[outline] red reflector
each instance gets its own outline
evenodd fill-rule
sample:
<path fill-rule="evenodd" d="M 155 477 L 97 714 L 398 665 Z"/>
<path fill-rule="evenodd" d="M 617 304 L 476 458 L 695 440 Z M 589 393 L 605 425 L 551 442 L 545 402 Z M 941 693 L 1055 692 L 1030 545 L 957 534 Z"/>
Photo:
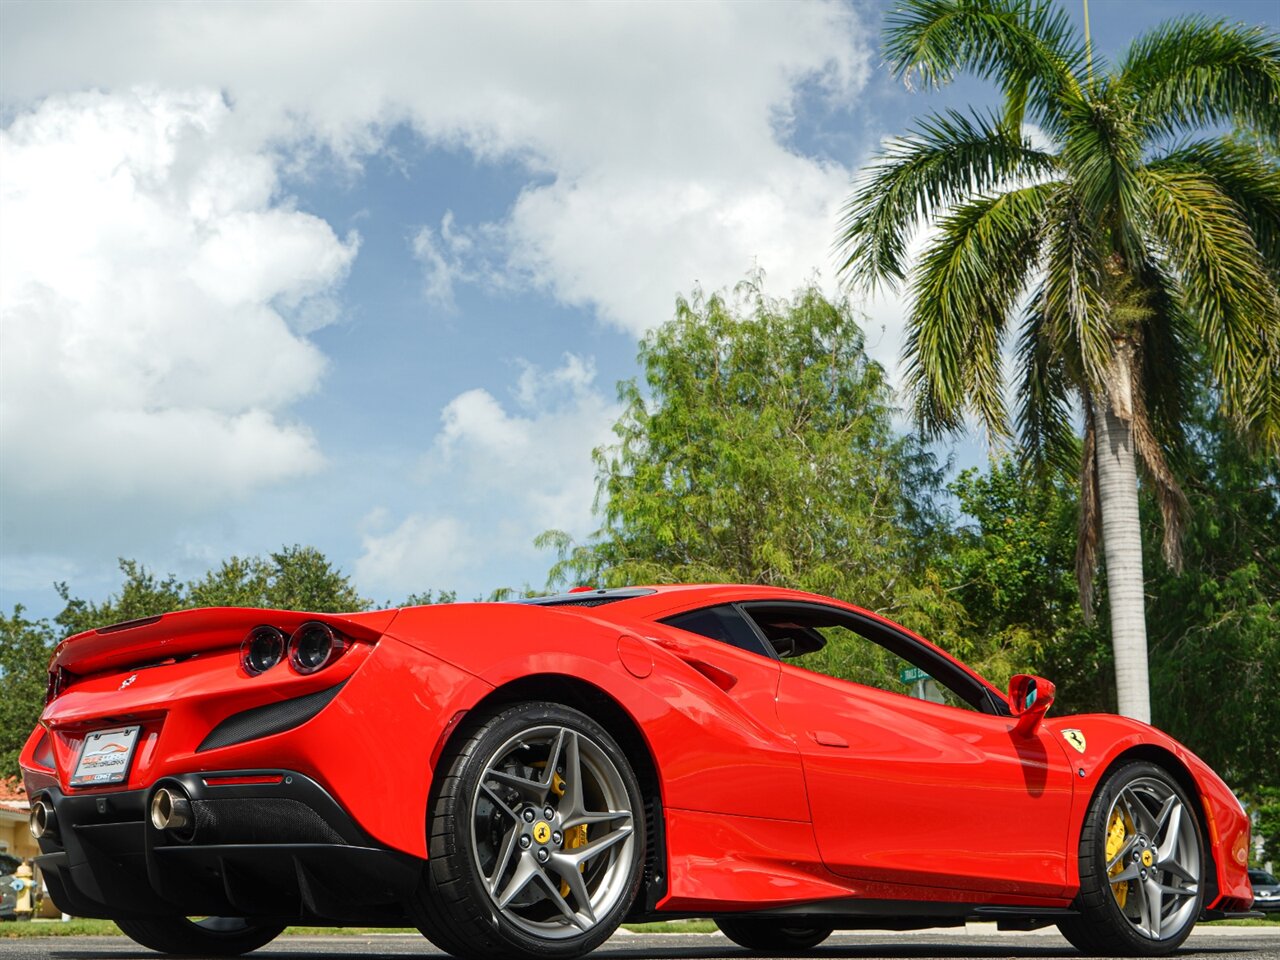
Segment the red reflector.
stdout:
<path fill-rule="evenodd" d="M 255 784 L 278 784 L 283 782 L 283 775 L 260 775 L 258 776 L 242 776 L 208 777 L 203 778 L 203 782 L 207 786 L 254 785 Z"/>

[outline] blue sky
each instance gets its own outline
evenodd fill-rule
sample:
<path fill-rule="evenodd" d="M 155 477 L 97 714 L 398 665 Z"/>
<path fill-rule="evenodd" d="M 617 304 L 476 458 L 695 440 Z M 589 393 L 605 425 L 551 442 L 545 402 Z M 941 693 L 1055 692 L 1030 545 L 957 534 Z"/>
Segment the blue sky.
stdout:
<path fill-rule="evenodd" d="M 929 108 L 991 104 L 992 91 L 968 79 L 936 94 L 911 93 L 885 75 L 876 50 L 887 3 L 538 4 L 2 3 L 0 18 L 0 603 L 47 616 L 59 608 L 52 581 L 66 580 L 78 596 L 101 597 L 120 582 L 114 558 L 135 557 L 158 572 L 194 578 L 220 559 L 301 543 L 318 546 L 378 602 L 434 587 L 474 597 L 499 586 L 541 585 L 551 558 L 531 547 L 535 533 L 555 525 L 581 537 L 593 529 L 591 447 L 608 440 L 618 380 L 636 375 L 636 339 L 669 316 L 676 294 L 730 286 L 757 264 L 778 296 L 814 275 L 832 288 L 834 216 L 855 171 L 882 141 Z M 1099 55 L 1116 55 L 1133 35 L 1171 16 L 1201 12 L 1280 28 L 1280 6 L 1267 0 L 1093 0 L 1090 16 Z M 902 304 L 885 296 L 865 305 L 873 354 L 893 371 L 901 345 Z M 970 439 L 954 448 L 958 463 L 980 462 L 984 448 Z M 1080 0 L 1063 5 L 1080 22 Z"/>

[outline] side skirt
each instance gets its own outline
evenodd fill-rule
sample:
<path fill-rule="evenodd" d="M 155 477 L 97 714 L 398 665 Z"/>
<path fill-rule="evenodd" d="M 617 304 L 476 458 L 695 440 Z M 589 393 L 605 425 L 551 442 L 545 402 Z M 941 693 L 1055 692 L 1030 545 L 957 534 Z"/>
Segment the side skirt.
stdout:
<path fill-rule="evenodd" d="M 790 924 L 834 927 L 838 930 L 910 930 L 962 926 L 968 921 L 995 922 L 1000 930 L 1033 930 L 1052 925 L 1065 918 L 1077 916 L 1077 911 L 1067 908 L 990 905 L 918 901 L 847 899 L 792 905 L 764 910 L 710 914 L 711 919 L 721 916 L 733 919 L 762 919 L 785 921 Z M 649 913 L 642 919 L 652 921 L 705 917 L 707 913 L 677 913 L 663 911 Z"/>

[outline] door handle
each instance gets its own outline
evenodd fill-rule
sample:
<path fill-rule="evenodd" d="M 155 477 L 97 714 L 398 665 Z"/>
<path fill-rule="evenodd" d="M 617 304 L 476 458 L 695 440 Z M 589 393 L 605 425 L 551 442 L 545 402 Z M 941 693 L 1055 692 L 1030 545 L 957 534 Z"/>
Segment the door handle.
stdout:
<path fill-rule="evenodd" d="M 829 731 L 810 731 L 809 735 L 818 745 L 841 748 L 848 748 L 849 744 L 844 738 L 837 734 Z"/>

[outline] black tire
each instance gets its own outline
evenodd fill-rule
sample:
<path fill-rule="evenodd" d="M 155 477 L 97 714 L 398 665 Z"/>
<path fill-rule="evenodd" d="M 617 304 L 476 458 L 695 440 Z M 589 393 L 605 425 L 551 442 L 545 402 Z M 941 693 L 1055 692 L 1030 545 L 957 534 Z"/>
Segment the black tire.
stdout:
<path fill-rule="evenodd" d="M 455 956 L 477 960 L 570 960 L 592 951 L 611 935 L 631 907 L 641 886 L 645 853 L 645 812 L 638 781 L 624 754 L 606 730 L 585 714 L 560 704 L 535 702 L 509 706 L 475 718 L 438 764 L 428 815 L 428 866 L 408 908 L 415 924 L 437 947 Z M 572 827 L 573 809 L 585 816 L 617 815 Z M 588 847 L 598 850 L 570 870 L 564 865 Z M 574 804 L 571 779 L 582 785 L 580 799 Z M 522 891 L 504 906 L 501 898 L 517 888 Z M 532 878 L 521 887 L 517 882 L 521 870 Z M 536 810 L 536 821 L 524 821 L 525 810 Z M 495 779 L 494 772 L 509 774 L 511 783 Z M 554 816 L 548 821 L 543 812 L 550 807 Z M 531 787 L 544 789 L 542 801 Z M 583 829 L 570 846 L 570 834 Z M 555 757 L 556 771 L 546 771 Z"/>
<path fill-rule="evenodd" d="M 734 942 L 750 950 L 768 953 L 797 951 L 811 949 L 826 940 L 833 932 L 834 927 L 822 926 L 818 927 L 798 925 L 789 925 L 783 920 L 751 918 L 735 919 L 717 919 L 716 923 L 724 935 Z"/>
<path fill-rule="evenodd" d="M 194 921 L 184 917 L 162 918 L 119 918 L 114 921 L 128 937 L 143 946 L 161 953 L 176 955 L 235 956 L 253 951 L 271 942 L 284 930 L 285 924 L 276 922 L 214 917 Z"/>
<path fill-rule="evenodd" d="M 1176 950 L 1188 936 L 1202 911 L 1207 860 L 1197 807 L 1168 771 L 1149 762 L 1130 762 L 1110 773 L 1091 801 L 1083 823 L 1079 853 L 1080 890 L 1074 905 L 1080 915 L 1058 923 L 1061 933 L 1078 949 L 1088 955 L 1143 957 L 1165 956 Z M 1113 855 L 1115 876 L 1108 874 L 1107 846 L 1109 830 L 1119 816 L 1123 842 Z M 1184 858 L 1175 865 L 1190 880 L 1161 868 L 1161 851 L 1174 831 L 1177 835 L 1169 848 L 1172 855 L 1181 852 Z M 1180 890 L 1184 884 L 1193 884 L 1196 890 L 1156 901 L 1145 891 L 1167 885 Z M 1163 825 L 1159 823 L 1159 813 L 1165 802 L 1173 804 Z M 1139 875 L 1116 884 L 1121 872 Z M 1140 816 L 1126 817 L 1130 807 Z"/>

